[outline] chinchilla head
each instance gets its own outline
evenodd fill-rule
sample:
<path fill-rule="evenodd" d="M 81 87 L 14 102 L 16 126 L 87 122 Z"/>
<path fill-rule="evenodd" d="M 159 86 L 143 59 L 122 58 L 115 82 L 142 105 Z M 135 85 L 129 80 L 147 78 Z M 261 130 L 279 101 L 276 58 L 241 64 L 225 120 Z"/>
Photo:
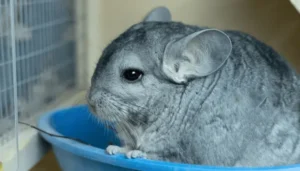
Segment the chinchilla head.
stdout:
<path fill-rule="evenodd" d="M 184 101 L 184 99 L 177 99 L 178 91 L 195 79 L 202 79 L 220 69 L 230 55 L 232 47 L 231 41 L 227 35 L 219 30 L 211 29 L 206 29 L 190 26 L 175 22 L 143 22 L 132 26 L 105 48 L 95 70 L 91 82 L 91 86 L 87 98 L 91 111 L 101 119 L 111 122 L 139 124 L 150 122 L 159 118 L 161 112 L 175 112 L 171 110 L 177 107 L 175 101 Z"/>

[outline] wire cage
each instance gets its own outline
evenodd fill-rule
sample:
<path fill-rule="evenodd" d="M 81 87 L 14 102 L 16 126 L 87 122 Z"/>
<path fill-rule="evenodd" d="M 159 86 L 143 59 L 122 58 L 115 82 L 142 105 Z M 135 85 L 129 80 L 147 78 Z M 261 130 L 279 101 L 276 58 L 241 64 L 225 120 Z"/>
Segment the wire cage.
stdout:
<path fill-rule="evenodd" d="M 14 133 L 15 119 L 24 120 L 34 117 L 35 113 L 54 101 L 62 92 L 74 88 L 76 83 L 76 61 L 75 48 L 76 44 L 74 31 L 75 27 L 74 0 L 0 0 L 0 145 L 14 138 Z M 15 117 L 16 108 L 19 114 Z"/>

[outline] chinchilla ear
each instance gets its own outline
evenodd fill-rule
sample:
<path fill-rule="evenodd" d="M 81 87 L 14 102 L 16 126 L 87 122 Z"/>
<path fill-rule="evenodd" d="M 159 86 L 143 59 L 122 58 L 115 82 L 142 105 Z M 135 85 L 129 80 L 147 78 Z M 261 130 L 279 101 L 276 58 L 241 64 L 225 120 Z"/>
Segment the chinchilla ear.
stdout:
<path fill-rule="evenodd" d="M 177 83 L 185 83 L 192 79 L 199 77 L 203 77 L 211 74 L 218 70 L 223 65 L 230 55 L 232 50 L 232 43 L 229 37 L 223 32 L 219 30 L 215 29 L 208 29 L 200 31 L 191 34 L 178 40 L 174 41 L 168 43 L 165 50 L 162 63 L 162 69 L 165 75 L 172 80 Z"/>
<path fill-rule="evenodd" d="M 149 22 L 153 21 L 160 22 L 167 22 L 172 20 L 171 14 L 169 10 L 167 9 L 169 8 L 163 7 L 158 7 L 149 12 L 147 16 L 144 19 L 145 22 Z"/>

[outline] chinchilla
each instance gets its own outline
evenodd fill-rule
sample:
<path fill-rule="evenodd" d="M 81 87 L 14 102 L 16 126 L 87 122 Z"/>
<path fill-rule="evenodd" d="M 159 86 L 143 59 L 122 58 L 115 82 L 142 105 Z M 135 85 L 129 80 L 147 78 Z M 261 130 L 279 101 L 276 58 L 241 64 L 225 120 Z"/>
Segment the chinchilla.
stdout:
<path fill-rule="evenodd" d="M 239 31 L 225 30 L 194 26 L 172 21 L 164 22 L 149 21 L 135 24 L 110 43 L 104 50 L 93 75 L 87 99 L 90 109 L 100 120 L 114 124 L 115 128 L 120 139 L 123 143 L 122 147 L 111 145 L 106 149 L 109 154 L 123 153 L 129 158 L 144 158 L 155 160 L 195 164 L 219 166 L 273 166 L 300 163 L 300 125 L 299 121 L 300 111 L 300 79 L 296 72 L 279 53 L 253 36 Z"/>

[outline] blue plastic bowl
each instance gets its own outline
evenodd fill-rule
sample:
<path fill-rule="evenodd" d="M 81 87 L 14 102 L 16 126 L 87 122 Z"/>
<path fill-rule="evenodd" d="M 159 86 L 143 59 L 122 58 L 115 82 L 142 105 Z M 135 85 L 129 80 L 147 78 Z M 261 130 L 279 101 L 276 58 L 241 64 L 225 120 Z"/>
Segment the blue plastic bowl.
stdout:
<path fill-rule="evenodd" d="M 142 159 L 128 159 L 123 155 L 116 155 L 114 156 L 106 154 L 104 150 L 110 142 L 119 144 L 118 140 L 112 132 L 106 129 L 89 113 L 86 105 L 77 106 L 58 110 L 46 114 L 41 117 L 38 124 L 39 128 L 54 134 L 67 136 L 79 139 L 92 145 L 93 146 L 86 145 L 79 142 L 67 139 L 54 137 L 41 133 L 42 137 L 52 145 L 55 155 L 61 167 L 64 171 L 118 171 L 122 170 L 126 171 L 135 170 L 142 170 L 165 171 L 169 170 L 184 171 L 230 171 L 228 170 L 238 171 L 300 171 L 300 165 L 276 167 L 260 168 L 239 168 L 217 167 L 184 164 L 165 162 Z"/>

